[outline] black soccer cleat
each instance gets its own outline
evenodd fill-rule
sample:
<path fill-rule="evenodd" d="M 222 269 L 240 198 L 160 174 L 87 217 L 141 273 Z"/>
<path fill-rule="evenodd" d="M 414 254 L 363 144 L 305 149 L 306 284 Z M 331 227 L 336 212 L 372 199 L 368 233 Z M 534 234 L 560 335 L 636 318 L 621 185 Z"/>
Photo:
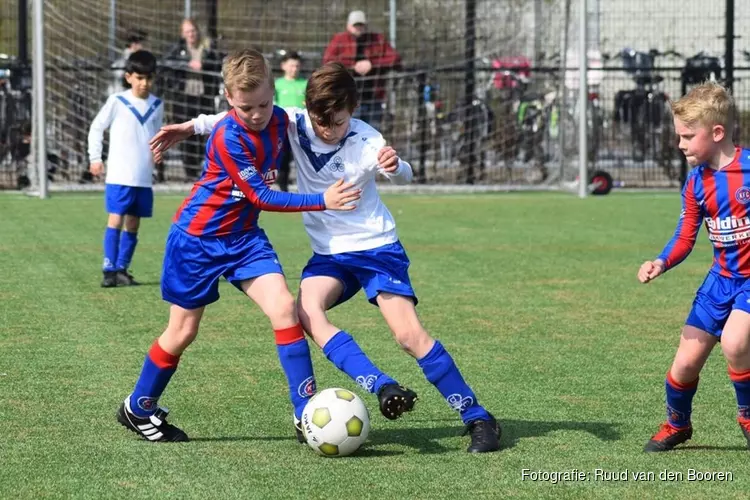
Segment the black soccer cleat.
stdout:
<path fill-rule="evenodd" d="M 118 286 L 137 286 L 141 284 L 136 281 L 132 275 L 127 272 L 127 270 L 121 270 L 116 272 L 116 280 Z"/>
<path fill-rule="evenodd" d="M 185 442 L 190 440 L 184 431 L 166 422 L 168 411 L 166 408 L 158 407 L 155 413 L 149 417 L 139 417 L 133 414 L 130 410 L 129 395 L 121 405 L 117 413 L 117 419 L 119 423 L 145 440 L 153 442 Z"/>
<path fill-rule="evenodd" d="M 691 426 L 679 429 L 674 427 L 667 422 L 660 426 L 659 430 L 646 444 L 644 448 L 644 452 L 657 452 L 670 451 L 676 446 L 685 442 L 692 437 L 693 430 Z"/>
<path fill-rule="evenodd" d="M 377 395 L 381 412 L 387 419 L 394 420 L 398 418 L 405 412 L 412 411 L 414 405 L 418 398 L 417 394 L 414 391 L 396 384 L 388 384 L 381 387 Z"/>
<path fill-rule="evenodd" d="M 471 443 L 467 450 L 470 453 L 482 453 L 491 452 L 499 450 L 500 446 L 499 442 L 501 434 L 501 429 L 493 415 L 489 414 L 489 420 L 475 420 L 467 423 L 463 435 L 470 434 L 471 438 Z"/>
<path fill-rule="evenodd" d="M 304 444 L 307 442 L 301 424 L 301 420 L 300 420 L 295 417 L 294 418 L 294 425 L 296 436 L 298 442 Z"/>
<path fill-rule="evenodd" d="M 117 271 L 103 271 L 103 279 L 101 283 L 101 287 L 106 288 L 116 287 L 118 283 L 117 276 Z"/>

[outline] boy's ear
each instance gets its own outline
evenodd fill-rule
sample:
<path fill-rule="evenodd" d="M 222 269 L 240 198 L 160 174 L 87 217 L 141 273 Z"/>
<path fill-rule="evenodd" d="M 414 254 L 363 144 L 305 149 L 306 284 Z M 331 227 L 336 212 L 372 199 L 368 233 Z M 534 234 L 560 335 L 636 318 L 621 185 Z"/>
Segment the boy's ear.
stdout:
<path fill-rule="evenodd" d="M 715 142 L 720 142 L 725 138 L 726 132 L 725 128 L 723 125 L 719 124 L 713 126 L 712 131 L 713 138 Z"/>

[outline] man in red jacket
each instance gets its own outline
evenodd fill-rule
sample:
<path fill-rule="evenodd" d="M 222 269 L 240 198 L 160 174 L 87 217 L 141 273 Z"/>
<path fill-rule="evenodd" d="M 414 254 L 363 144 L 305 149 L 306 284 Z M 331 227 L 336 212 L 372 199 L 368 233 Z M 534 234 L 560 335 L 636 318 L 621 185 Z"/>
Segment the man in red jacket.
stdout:
<path fill-rule="evenodd" d="M 390 70 L 399 66 L 401 62 L 399 55 L 382 34 L 368 32 L 366 16 L 363 11 L 351 11 L 347 20 L 347 31 L 335 34 L 327 46 L 323 56 L 323 64 L 334 61 L 344 64 L 354 75 L 360 92 L 360 106 L 353 116 L 362 120 L 379 130 L 382 117 L 382 104 L 385 99 L 384 81 L 383 76 Z"/>

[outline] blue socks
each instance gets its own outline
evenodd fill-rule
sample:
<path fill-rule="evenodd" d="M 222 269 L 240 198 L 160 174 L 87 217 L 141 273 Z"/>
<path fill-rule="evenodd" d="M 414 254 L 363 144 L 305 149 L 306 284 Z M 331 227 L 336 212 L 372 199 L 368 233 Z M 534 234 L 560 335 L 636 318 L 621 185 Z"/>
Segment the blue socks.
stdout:
<path fill-rule="evenodd" d="M 750 370 L 743 372 L 736 372 L 730 366 L 728 369 L 729 375 L 735 389 L 738 408 L 738 420 L 746 422 L 750 419 Z"/>
<path fill-rule="evenodd" d="M 121 230 L 109 227 L 105 229 L 103 244 L 104 250 L 104 259 L 102 269 L 104 271 L 114 271 L 118 270 L 117 266 L 121 235 Z"/>
<path fill-rule="evenodd" d="M 119 249 L 116 260 L 116 270 L 127 270 L 130 266 L 135 249 L 138 241 L 137 237 L 137 233 L 125 231 L 122 231 L 119 243 Z"/>
<path fill-rule="evenodd" d="M 428 381 L 434 385 L 452 408 L 460 413 L 463 422 L 468 423 L 475 420 L 489 420 L 489 414 L 478 402 L 475 394 L 462 377 L 452 358 L 439 341 L 435 341 L 431 350 L 422 358 L 417 361 Z"/>
<path fill-rule="evenodd" d="M 163 350 L 156 340 L 152 345 L 145 359 L 140 376 L 130 397 L 130 408 L 133 414 L 142 418 L 150 416 L 156 411 L 158 400 L 162 394 L 176 369 L 180 358 Z"/>
<path fill-rule="evenodd" d="M 111 271 L 128 270 L 138 241 L 137 234 L 109 227 L 105 229 L 103 244 L 104 252 L 103 271 Z"/>
<path fill-rule="evenodd" d="M 294 408 L 295 418 L 301 418 L 304 408 L 308 401 L 316 393 L 316 385 L 309 348 L 300 323 L 287 329 L 274 330 L 279 359 L 286 376 L 288 383 L 291 401 Z"/>
<path fill-rule="evenodd" d="M 377 393 L 383 385 L 398 383 L 393 379 L 385 374 L 373 364 L 349 333 L 340 330 L 323 346 L 323 353 L 338 369 L 345 373 L 364 389 L 371 393 Z"/>
<path fill-rule="evenodd" d="M 698 379 L 687 384 L 683 384 L 678 382 L 673 379 L 670 372 L 668 372 L 665 380 L 666 396 L 667 420 L 670 425 L 675 428 L 684 428 L 690 426 L 690 421 L 692 409 L 692 401 L 697 389 Z"/>

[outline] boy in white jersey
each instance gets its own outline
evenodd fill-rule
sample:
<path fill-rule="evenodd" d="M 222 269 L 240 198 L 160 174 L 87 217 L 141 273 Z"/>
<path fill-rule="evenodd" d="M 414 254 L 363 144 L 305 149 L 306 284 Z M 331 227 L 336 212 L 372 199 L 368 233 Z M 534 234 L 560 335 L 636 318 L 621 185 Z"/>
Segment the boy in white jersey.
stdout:
<path fill-rule="evenodd" d="M 126 62 L 125 79 L 131 89 L 110 95 L 91 125 L 88 138 L 88 147 L 91 174 L 98 176 L 105 171 L 102 160 L 103 134 L 106 129 L 110 130 L 109 151 L 106 173 L 105 202 L 108 218 L 104 236 L 104 251 L 102 287 L 131 286 L 138 284 L 128 271 L 137 242 L 137 235 L 141 218 L 152 216 L 153 203 L 152 180 L 154 161 L 149 148 L 149 141 L 163 125 L 163 108 L 161 100 L 150 94 L 157 63 L 156 58 L 149 51 L 138 51 L 131 54 Z"/>
<path fill-rule="evenodd" d="M 373 364 L 349 334 L 330 323 L 325 311 L 346 301 L 363 288 L 370 303 L 378 306 L 399 345 L 416 359 L 428 381 L 434 385 L 454 410 L 458 411 L 472 438 L 468 452 L 488 452 L 498 450 L 500 430 L 494 417 L 482 407 L 443 346 L 424 329 L 416 313 L 417 299 L 408 275 L 409 260 L 397 236 L 394 219 L 378 195 L 375 179 L 379 172 L 395 183 L 406 184 L 412 180 L 412 166 L 398 158 L 394 150 L 386 146 L 381 134 L 361 120 L 351 118 L 359 100 L 356 85 L 351 75 L 341 63 L 328 63 L 313 73 L 306 88 L 306 110 L 287 109 L 290 118 L 289 139 L 298 167 L 298 188 L 300 192 L 315 192 L 318 186 L 343 178 L 363 190 L 357 208 L 345 214 L 302 214 L 314 253 L 302 273 L 298 303 L 300 319 L 305 330 L 323 350 L 328 359 L 365 389 L 378 395 L 381 411 L 387 418 L 394 419 L 413 408 L 416 393 L 402 387 Z M 157 155 L 189 133 L 192 126 L 196 133 L 208 133 L 221 116 L 201 116 L 191 122 L 165 128 L 152 140 L 152 147 Z"/>

